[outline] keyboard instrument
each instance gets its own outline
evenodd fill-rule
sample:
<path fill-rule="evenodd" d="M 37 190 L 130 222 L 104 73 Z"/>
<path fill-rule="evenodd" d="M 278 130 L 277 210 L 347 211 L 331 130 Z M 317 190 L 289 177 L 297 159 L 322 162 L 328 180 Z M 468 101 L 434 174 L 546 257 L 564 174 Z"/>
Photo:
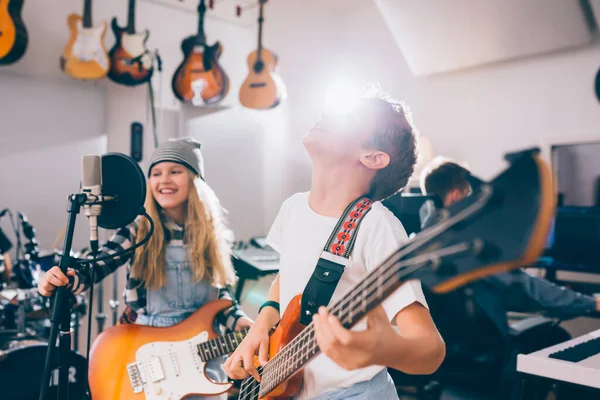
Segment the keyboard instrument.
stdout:
<path fill-rule="evenodd" d="M 600 389 L 600 329 L 584 335 L 573 339 L 538 351 L 530 354 L 519 354 L 517 358 L 517 371 L 525 373 Z"/>

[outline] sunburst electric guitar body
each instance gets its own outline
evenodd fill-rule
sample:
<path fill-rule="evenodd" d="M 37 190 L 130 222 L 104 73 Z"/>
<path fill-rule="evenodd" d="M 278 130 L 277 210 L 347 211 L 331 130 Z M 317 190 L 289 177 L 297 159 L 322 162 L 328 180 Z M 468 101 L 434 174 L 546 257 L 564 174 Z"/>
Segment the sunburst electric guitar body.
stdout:
<path fill-rule="evenodd" d="M 204 18 L 206 11 L 205 0 L 200 0 L 198 8 L 198 31 L 196 35 L 188 37 L 182 41 L 181 47 L 184 57 L 174 74 L 172 80 L 172 89 L 174 94 L 181 102 L 198 107 L 202 107 L 217 103 L 225 98 L 229 90 L 229 79 L 226 73 L 218 61 L 223 49 L 218 41 L 211 46 L 207 44 L 204 28 Z"/>
<path fill-rule="evenodd" d="M 148 82 L 151 78 L 153 73 L 153 59 L 151 54 L 146 47 L 146 42 L 149 36 L 149 31 L 137 32 L 135 26 L 135 0 L 129 0 L 128 24 L 123 28 L 118 25 L 116 18 L 113 18 L 111 24 L 116 40 L 115 44 L 109 53 L 110 61 L 110 69 L 108 75 L 109 79 L 116 83 L 128 86 L 134 86 Z"/>
<path fill-rule="evenodd" d="M 228 300 L 217 300 L 206 305 L 179 324 L 166 328 L 159 328 L 128 324 L 115 326 L 103 331 L 93 344 L 90 355 L 89 378 L 91 392 L 93 400 L 176 400 L 192 395 L 217 395 L 228 391 L 233 385 L 229 382 L 214 382 L 206 375 L 205 368 L 207 362 L 211 360 L 233 352 L 242 340 L 247 330 L 232 333 L 220 336 L 213 330 L 213 320 L 218 313 L 232 305 Z"/>

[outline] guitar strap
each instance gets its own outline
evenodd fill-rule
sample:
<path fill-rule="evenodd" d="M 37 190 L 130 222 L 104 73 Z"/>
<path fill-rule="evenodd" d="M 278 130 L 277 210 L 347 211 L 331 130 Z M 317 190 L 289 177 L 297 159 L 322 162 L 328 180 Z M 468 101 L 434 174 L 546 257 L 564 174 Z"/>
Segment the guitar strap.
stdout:
<path fill-rule="evenodd" d="M 345 269 L 351 262 L 351 256 L 360 224 L 366 214 L 370 211 L 373 201 L 365 197 L 360 197 L 351 203 L 343 213 L 325 245 L 315 268 L 302 294 L 300 322 L 307 326 L 312 320 L 312 315 L 318 312 L 319 307 L 328 305 Z"/>

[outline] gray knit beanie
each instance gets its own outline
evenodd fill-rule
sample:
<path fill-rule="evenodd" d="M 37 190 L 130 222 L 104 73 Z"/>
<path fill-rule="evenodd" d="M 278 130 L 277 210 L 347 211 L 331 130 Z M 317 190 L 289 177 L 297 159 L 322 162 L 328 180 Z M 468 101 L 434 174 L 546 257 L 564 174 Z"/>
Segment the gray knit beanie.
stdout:
<path fill-rule="evenodd" d="M 161 144 L 153 153 L 150 160 L 150 165 L 148 169 L 148 177 L 153 166 L 161 162 L 173 162 L 181 164 L 185 166 L 191 170 L 202 179 L 205 180 L 203 158 L 200 151 L 201 143 L 190 137 L 175 139 L 170 139 L 166 142 Z"/>

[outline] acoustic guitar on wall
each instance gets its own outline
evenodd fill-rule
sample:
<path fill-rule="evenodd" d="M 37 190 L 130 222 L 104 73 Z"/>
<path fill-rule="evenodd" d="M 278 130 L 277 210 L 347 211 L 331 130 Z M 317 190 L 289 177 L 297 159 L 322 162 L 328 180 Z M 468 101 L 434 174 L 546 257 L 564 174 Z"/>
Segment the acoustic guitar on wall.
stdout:
<path fill-rule="evenodd" d="M 22 8 L 24 4 L 24 0 L 0 0 L 0 65 L 4 65 L 11 64 L 19 60 L 24 54 L 28 45 L 28 33 L 21 16 Z"/>
<path fill-rule="evenodd" d="M 262 44 L 263 14 L 263 7 L 267 0 L 259 0 L 260 6 L 258 24 L 259 22 L 258 45 L 257 50 L 252 52 L 247 59 L 249 69 L 249 73 L 242 85 L 239 94 L 239 98 L 242 105 L 248 108 L 255 109 L 268 109 L 276 107 L 286 97 L 286 88 L 281 78 L 276 72 L 278 60 L 277 56 L 269 50 L 264 48 Z"/>
<path fill-rule="evenodd" d="M 184 55 L 184 59 L 175 72 L 172 81 L 172 89 L 175 95 L 180 101 L 200 107 L 220 102 L 227 94 L 229 89 L 229 78 L 218 62 L 223 46 L 217 41 L 211 47 L 207 45 L 204 29 L 204 21 L 206 10 L 205 0 L 201 0 L 198 9 L 198 33 L 183 40 L 181 46 Z"/>
<path fill-rule="evenodd" d="M 84 8 L 83 17 L 76 14 L 70 14 L 67 19 L 67 23 L 70 33 L 70 38 L 63 51 L 60 62 L 61 68 L 66 74 L 72 78 L 90 80 L 103 78 L 107 75 L 109 68 L 109 58 L 104 43 L 104 38 L 107 27 L 106 21 L 102 21 L 98 26 L 92 26 L 92 0 L 84 0 Z"/>
<path fill-rule="evenodd" d="M 149 81 L 153 73 L 153 60 L 151 54 L 146 48 L 145 44 L 149 36 L 149 31 L 136 32 L 135 25 L 135 0 L 129 0 L 128 9 L 128 22 L 126 27 L 122 28 L 118 25 L 116 17 L 112 19 L 111 26 L 116 39 L 116 43 L 109 52 L 110 62 L 109 78 L 116 83 L 129 86 L 135 86 Z"/>

